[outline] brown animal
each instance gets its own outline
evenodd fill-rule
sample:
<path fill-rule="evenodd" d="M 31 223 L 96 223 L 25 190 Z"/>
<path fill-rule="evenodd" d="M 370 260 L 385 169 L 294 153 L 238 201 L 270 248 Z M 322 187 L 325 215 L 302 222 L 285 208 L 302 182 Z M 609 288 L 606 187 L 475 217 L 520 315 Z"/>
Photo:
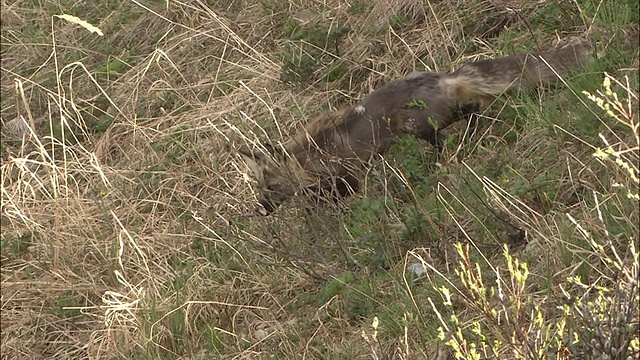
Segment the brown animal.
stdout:
<path fill-rule="evenodd" d="M 359 105 L 321 116 L 311 122 L 293 138 L 278 146 L 264 145 L 263 149 L 239 151 L 257 178 L 261 190 L 257 212 L 262 215 L 269 215 L 281 204 L 299 191 L 323 198 L 350 195 L 358 189 L 358 170 L 378 154 L 384 153 L 399 135 L 412 134 L 440 147 L 439 131 L 486 105 L 496 96 L 508 91 L 527 90 L 554 82 L 571 68 L 584 63 L 587 51 L 586 43 L 578 43 L 544 52 L 479 61 L 464 65 L 453 73 L 415 72 L 387 84 L 368 95 Z"/>

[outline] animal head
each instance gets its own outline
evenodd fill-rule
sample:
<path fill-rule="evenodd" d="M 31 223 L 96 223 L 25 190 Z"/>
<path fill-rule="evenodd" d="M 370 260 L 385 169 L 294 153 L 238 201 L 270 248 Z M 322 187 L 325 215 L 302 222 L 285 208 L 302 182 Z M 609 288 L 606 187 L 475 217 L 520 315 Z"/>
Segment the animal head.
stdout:
<path fill-rule="evenodd" d="M 291 160 L 283 149 L 277 149 L 269 145 L 265 145 L 266 152 L 258 149 L 253 150 L 243 149 L 239 151 L 247 164 L 252 171 L 258 183 L 259 191 L 259 204 L 255 212 L 264 216 L 271 214 L 274 211 L 284 202 L 295 194 L 300 185 L 299 179 L 299 175 L 294 174 L 290 166 Z"/>

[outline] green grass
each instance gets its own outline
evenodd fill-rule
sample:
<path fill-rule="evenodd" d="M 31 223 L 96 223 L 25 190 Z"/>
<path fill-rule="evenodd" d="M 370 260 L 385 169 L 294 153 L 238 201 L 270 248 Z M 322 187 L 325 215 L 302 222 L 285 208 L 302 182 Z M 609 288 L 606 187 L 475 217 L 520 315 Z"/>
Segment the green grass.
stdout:
<path fill-rule="evenodd" d="M 638 173 L 638 117 L 638 1 L 551 1 L 542 6 L 524 4 L 518 12 L 485 2 L 308 2 L 301 4 L 281 1 L 207 2 L 207 8 L 176 3 L 140 5 L 111 1 L 97 5 L 58 0 L 3 3 L 0 100 L 2 112 L 2 203 L 0 251 L 3 299 L 1 351 L 8 357 L 171 359 L 175 358 L 338 359 L 385 358 L 463 358 L 595 358 L 622 348 L 631 358 L 639 355 L 638 302 Z M 248 217 L 255 201 L 253 178 L 234 150 L 257 140 L 278 144 L 316 115 L 355 103 L 375 88 L 416 69 L 448 71 L 472 60 L 547 49 L 555 39 L 584 34 L 594 45 L 593 58 L 558 85 L 527 93 L 502 95 L 483 113 L 472 137 L 463 121 L 445 130 L 444 151 L 439 155 L 428 143 L 404 136 L 364 174 L 362 190 L 342 205 L 312 208 L 298 196 L 269 218 Z M 71 14 L 103 30 L 100 36 L 52 15 Z M 34 126 L 33 133 L 20 133 L 21 117 Z M 407 108 L 426 105 L 407 98 Z M 299 20 L 306 11 L 314 15 L 310 21 Z"/>

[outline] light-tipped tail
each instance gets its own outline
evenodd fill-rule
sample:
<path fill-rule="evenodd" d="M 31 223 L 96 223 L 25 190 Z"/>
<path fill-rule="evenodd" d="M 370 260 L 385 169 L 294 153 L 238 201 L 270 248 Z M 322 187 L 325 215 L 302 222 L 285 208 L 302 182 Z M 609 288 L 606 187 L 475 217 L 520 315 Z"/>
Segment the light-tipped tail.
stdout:
<path fill-rule="evenodd" d="M 508 91 L 527 90 L 554 83 L 572 69 L 585 65 L 590 45 L 585 41 L 574 41 L 566 45 L 544 52 L 512 56 L 502 58 L 485 60 L 466 64 L 451 74 L 444 80 L 448 88 L 460 102 L 484 100 Z"/>

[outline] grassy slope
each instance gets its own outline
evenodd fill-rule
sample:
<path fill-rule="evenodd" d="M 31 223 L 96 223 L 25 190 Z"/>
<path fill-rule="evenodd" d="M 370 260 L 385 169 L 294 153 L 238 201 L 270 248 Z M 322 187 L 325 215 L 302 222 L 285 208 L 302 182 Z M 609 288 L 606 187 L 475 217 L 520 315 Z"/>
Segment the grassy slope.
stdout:
<path fill-rule="evenodd" d="M 638 336 L 624 332 L 638 328 L 638 289 L 629 284 L 638 274 L 638 201 L 625 195 L 638 192 L 638 181 L 610 157 L 594 158 L 594 147 L 607 148 L 597 134 L 602 134 L 630 165 L 638 169 L 638 132 L 611 118 L 580 92 L 601 90 L 605 70 L 623 83 L 613 85 L 622 102 L 631 99 L 631 113 L 619 118 L 637 123 L 638 18 L 636 1 L 547 2 L 545 6 L 522 8 L 515 15 L 502 1 L 438 2 L 339 2 L 199 2 L 145 7 L 129 2 L 78 3 L 58 0 L 3 2 L 2 11 L 2 280 L 2 354 L 8 358 L 300 358 L 434 358 L 438 352 L 471 356 L 473 341 L 484 357 L 518 358 L 539 350 L 546 357 L 560 349 L 562 359 L 596 353 L 599 340 L 633 338 L 628 354 L 639 352 Z M 452 127 L 445 154 L 438 159 L 429 146 L 407 137 L 368 172 L 366 189 L 348 202 L 348 212 L 327 208 L 305 213 L 302 198 L 284 206 L 274 218 L 262 219 L 244 217 L 255 200 L 245 165 L 234 156 L 234 147 L 259 139 L 281 140 L 314 115 L 360 98 L 381 84 L 416 69 L 449 70 L 466 61 L 550 47 L 555 38 L 584 34 L 587 28 L 599 57 L 556 89 L 502 97 L 482 117 L 476 135 L 461 143 L 465 123 Z M 105 34 L 102 38 L 52 14 L 74 14 L 100 28 Z M 501 250 L 505 242 L 515 257 L 528 264 L 529 275 Z M 414 280 L 405 268 L 423 264 L 427 276 Z M 471 246 L 468 253 L 457 254 L 456 242 Z M 622 323 L 599 326 L 625 312 Z M 441 286 L 448 287 L 453 295 L 449 304 Z M 439 341 L 439 328 L 447 329 Z"/>

